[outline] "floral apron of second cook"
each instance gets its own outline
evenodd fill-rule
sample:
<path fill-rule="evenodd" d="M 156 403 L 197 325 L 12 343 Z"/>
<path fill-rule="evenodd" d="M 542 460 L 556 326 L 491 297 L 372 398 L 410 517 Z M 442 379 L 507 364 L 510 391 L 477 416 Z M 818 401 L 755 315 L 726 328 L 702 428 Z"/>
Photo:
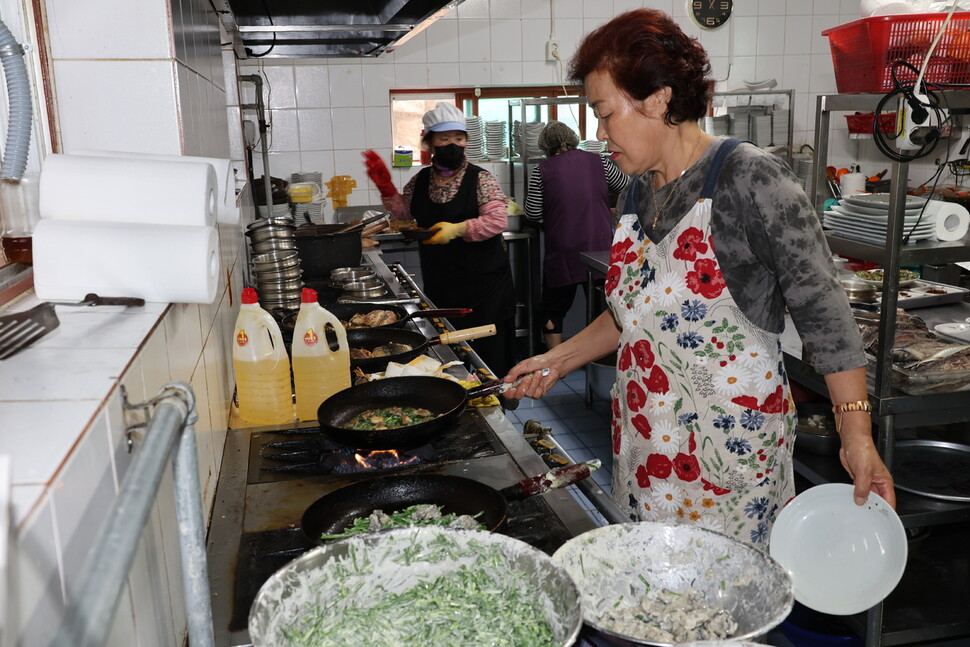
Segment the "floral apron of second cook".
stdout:
<path fill-rule="evenodd" d="M 725 140 L 716 153 L 697 202 L 675 228 L 658 244 L 646 237 L 635 212 L 639 201 L 636 182 L 630 188 L 622 218 L 614 236 L 606 287 L 609 305 L 621 329 L 617 361 L 617 379 L 612 392 L 614 469 L 612 483 L 613 498 L 634 520 L 694 523 L 751 544 L 766 546 L 776 514 L 796 494 L 789 471 L 795 412 L 783 366 L 778 334 L 760 329 L 745 317 L 728 290 L 714 253 L 711 234 L 712 196 L 722 164 L 739 140 Z"/>

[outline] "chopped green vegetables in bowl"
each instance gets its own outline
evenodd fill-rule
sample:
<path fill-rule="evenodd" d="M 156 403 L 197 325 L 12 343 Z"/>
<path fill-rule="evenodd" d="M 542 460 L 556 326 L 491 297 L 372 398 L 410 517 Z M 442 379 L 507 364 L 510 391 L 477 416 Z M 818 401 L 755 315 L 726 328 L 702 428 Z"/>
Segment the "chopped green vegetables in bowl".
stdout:
<path fill-rule="evenodd" d="M 410 527 L 348 537 L 316 548 L 277 571 L 261 588 L 251 608 L 248 629 L 254 647 L 332 647 L 361 644 L 375 647 L 406 645 L 432 645 L 440 647 L 475 645 L 502 645 L 510 647 L 563 647 L 573 644 L 583 623 L 578 592 L 571 578 L 544 553 L 519 540 L 495 533 L 434 527 Z"/>

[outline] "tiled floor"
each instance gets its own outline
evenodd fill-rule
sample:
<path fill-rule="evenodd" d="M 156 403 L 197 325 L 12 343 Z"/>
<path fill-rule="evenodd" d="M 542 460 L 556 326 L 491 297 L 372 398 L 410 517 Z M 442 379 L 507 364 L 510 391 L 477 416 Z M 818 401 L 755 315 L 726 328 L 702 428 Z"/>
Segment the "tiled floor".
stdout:
<path fill-rule="evenodd" d="M 592 478 L 608 493 L 611 487 L 612 455 L 610 432 L 610 412 L 608 400 L 595 396 L 590 407 L 585 404 L 585 370 L 572 372 L 555 385 L 545 397 L 540 400 L 523 399 L 516 410 L 508 412 L 509 418 L 520 431 L 527 420 L 536 420 L 551 428 L 553 437 L 575 462 L 600 458 L 603 467 L 592 474 Z M 784 636 L 778 629 L 768 635 L 764 642 L 775 647 L 798 647 Z M 932 643 L 932 647 L 970 647 L 970 638 Z"/>

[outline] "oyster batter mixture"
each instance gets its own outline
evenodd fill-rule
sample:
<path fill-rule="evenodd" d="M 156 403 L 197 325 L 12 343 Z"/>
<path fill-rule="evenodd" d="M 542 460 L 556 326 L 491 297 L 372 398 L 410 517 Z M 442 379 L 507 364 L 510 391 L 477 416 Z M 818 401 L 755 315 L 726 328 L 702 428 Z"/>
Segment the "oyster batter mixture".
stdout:
<path fill-rule="evenodd" d="M 657 594 L 649 594 L 642 597 L 636 605 L 612 609 L 599 619 L 601 626 L 619 634 L 639 637 L 649 641 L 679 643 L 703 640 L 722 640 L 735 634 L 739 626 L 732 616 L 726 609 L 709 605 L 700 591 L 689 589 L 682 593 L 664 590 Z"/>

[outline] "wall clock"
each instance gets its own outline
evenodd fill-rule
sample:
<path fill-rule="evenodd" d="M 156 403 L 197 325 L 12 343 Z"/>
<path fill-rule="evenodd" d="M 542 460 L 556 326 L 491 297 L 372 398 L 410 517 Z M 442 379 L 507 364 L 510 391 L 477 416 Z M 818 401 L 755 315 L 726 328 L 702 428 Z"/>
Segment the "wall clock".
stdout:
<path fill-rule="evenodd" d="M 708 30 L 716 29 L 726 24 L 731 16 L 733 5 L 733 0 L 688 0 L 689 9 L 689 13 L 693 20 L 700 28 Z"/>

